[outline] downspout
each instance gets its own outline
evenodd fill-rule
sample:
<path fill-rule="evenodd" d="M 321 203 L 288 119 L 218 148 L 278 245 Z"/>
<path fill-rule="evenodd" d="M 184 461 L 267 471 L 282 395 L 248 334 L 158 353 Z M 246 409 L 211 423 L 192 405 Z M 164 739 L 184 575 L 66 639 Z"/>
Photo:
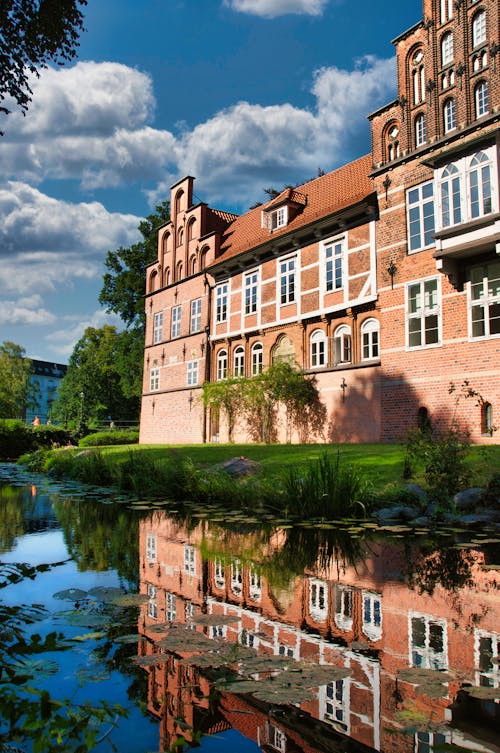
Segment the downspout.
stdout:
<path fill-rule="evenodd" d="M 210 328 L 212 305 L 212 296 L 213 286 L 211 286 L 208 280 L 207 274 L 205 272 L 204 281 L 205 291 L 208 287 L 207 304 L 207 318 L 205 328 L 205 361 L 204 382 L 210 381 L 211 369 L 211 358 L 210 335 Z M 203 405 L 203 416 L 202 439 L 204 445 L 207 441 L 207 408 L 204 402 Z"/>

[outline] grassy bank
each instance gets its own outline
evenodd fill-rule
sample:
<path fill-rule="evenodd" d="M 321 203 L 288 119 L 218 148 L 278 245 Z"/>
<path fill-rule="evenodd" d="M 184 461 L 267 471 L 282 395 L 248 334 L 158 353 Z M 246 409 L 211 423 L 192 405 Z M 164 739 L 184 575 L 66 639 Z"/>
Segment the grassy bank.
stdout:
<path fill-rule="evenodd" d="M 307 508 L 309 515 L 364 515 L 375 507 L 390 503 L 409 500 L 405 487 L 409 481 L 429 488 L 424 457 L 408 456 L 408 446 L 383 444 L 323 445 L 258 445 L 213 444 L 207 445 L 158 446 L 130 445 L 55 450 L 48 453 L 41 452 L 24 461 L 29 463 L 31 468 L 101 486 L 112 486 L 145 499 L 166 499 L 195 502 L 217 502 L 247 510 L 282 509 L 292 516 L 299 515 Z M 500 445 L 488 447 L 465 447 L 462 461 L 453 454 L 447 467 L 445 454 L 444 470 L 440 470 L 439 487 L 453 480 L 461 461 L 461 479 L 467 478 L 468 486 L 486 486 L 500 466 Z M 234 478 L 217 466 L 229 459 L 243 457 L 258 464 L 258 472 L 244 479 Z M 432 460 L 435 471 L 436 457 Z"/>

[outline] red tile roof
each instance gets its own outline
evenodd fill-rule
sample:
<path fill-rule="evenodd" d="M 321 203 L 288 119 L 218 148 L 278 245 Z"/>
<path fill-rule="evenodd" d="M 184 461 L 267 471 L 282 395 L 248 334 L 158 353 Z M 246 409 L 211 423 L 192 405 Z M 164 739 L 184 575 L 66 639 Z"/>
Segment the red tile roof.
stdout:
<path fill-rule="evenodd" d="M 322 218 L 340 211 L 359 202 L 373 194 L 374 186 L 369 174 L 372 169 L 372 158 L 369 154 L 336 170 L 315 179 L 295 189 L 288 188 L 274 199 L 236 218 L 224 231 L 221 241 L 221 247 L 215 263 L 235 256 L 263 244 L 270 239 L 283 236 Z M 303 209 L 293 216 L 286 226 L 275 230 L 271 233 L 267 227 L 262 227 L 262 212 L 284 202 L 283 197 L 288 192 L 288 201 L 304 206 Z"/>

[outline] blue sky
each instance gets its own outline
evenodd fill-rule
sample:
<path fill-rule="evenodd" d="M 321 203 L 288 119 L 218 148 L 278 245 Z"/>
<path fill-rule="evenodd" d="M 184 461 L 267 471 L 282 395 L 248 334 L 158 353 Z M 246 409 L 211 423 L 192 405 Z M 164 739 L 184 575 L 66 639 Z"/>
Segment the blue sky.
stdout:
<path fill-rule="evenodd" d="M 33 100 L 25 118 L 16 111 L 0 122 L 5 134 L 0 140 L 0 341 L 10 340 L 24 347 L 30 357 L 65 363 L 86 326 L 122 325 L 116 317 L 107 315 L 98 302 L 107 251 L 136 241 L 138 222 L 169 194 L 169 187 L 186 174 L 195 176 L 195 197 L 213 206 L 239 212 L 265 197 L 263 189 L 304 181 L 368 152 L 371 146 L 366 114 L 396 97 L 393 38 L 421 19 L 420 0 L 388 0 L 384 4 L 364 0 L 146 0 L 89 0 L 77 59 L 67 66 L 47 69 L 32 83 Z"/>

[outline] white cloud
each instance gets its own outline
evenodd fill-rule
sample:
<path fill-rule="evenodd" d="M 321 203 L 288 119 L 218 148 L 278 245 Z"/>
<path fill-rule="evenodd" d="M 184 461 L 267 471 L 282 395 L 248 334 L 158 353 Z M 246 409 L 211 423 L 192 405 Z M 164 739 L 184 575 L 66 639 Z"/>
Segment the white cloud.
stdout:
<path fill-rule="evenodd" d="M 0 301 L 0 325 L 7 324 L 11 326 L 21 325 L 38 326 L 52 325 L 57 321 L 57 317 L 51 312 L 44 308 L 41 296 L 37 295 L 33 295 L 19 300 L 6 300 L 4 299 Z"/>
<path fill-rule="evenodd" d="M 287 14 L 303 14 L 315 16 L 321 15 L 328 1 L 329 0 L 225 0 L 225 5 L 236 11 L 267 18 L 272 18 Z"/>
<path fill-rule="evenodd" d="M 90 313 L 83 313 L 79 315 L 64 317 L 63 319 L 67 324 L 63 328 L 52 331 L 43 338 L 49 343 L 52 352 L 56 353 L 58 358 L 68 360 L 77 342 L 83 335 L 87 327 L 100 328 L 106 325 L 115 325 L 119 331 L 123 328 L 123 323 L 118 316 L 111 314 L 107 314 L 103 309 L 98 309 Z"/>

